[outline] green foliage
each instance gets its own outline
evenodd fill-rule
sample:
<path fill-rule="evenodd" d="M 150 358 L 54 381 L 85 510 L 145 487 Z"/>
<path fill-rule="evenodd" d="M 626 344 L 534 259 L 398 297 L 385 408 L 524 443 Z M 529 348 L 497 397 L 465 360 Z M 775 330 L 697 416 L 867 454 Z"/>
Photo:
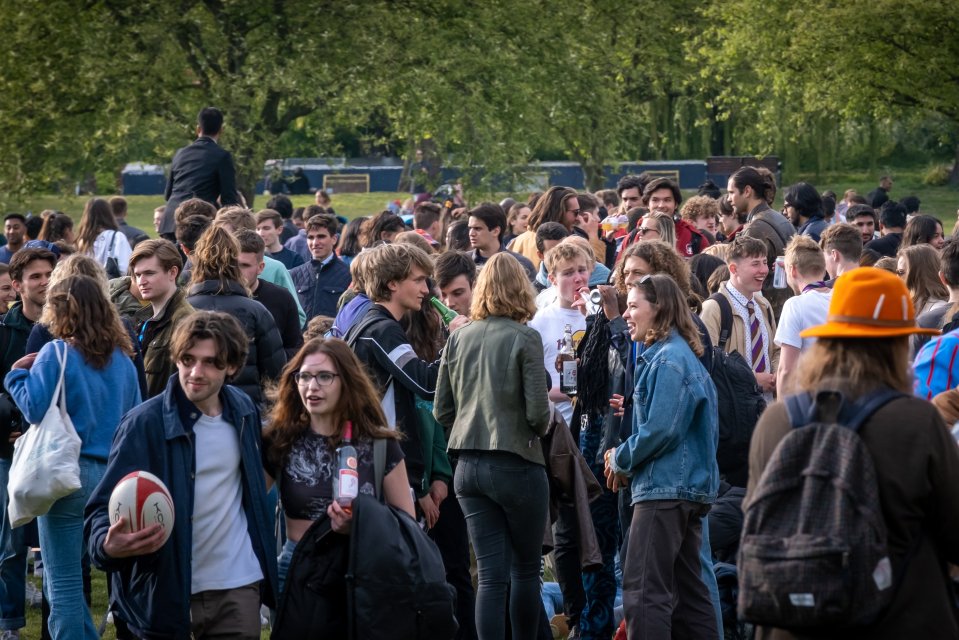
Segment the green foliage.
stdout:
<path fill-rule="evenodd" d="M 463 167 L 474 192 L 519 188 L 530 177 L 514 169 L 534 159 L 571 159 L 581 163 L 588 186 L 599 187 L 602 166 L 621 160 L 704 157 L 719 154 L 779 154 L 789 177 L 803 170 L 820 175 L 844 167 L 954 159 L 959 150 L 959 15 L 948 0 L 810 0 L 800 3 L 770 3 L 759 0 L 676 0 L 666 5 L 643 0 L 625 4 L 611 0 L 558 1 L 356 0 L 222 0 L 49 2 L 0 0 L 0 205 L 32 192 L 71 191 L 76 183 L 93 175 L 104 192 L 127 161 L 167 163 L 176 149 L 192 140 L 195 114 L 209 103 L 223 108 L 228 122 L 221 141 L 236 157 L 240 182 L 248 201 L 267 157 L 410 153 L 418 145 L 427 144 L 446 163 Z"/>
<path fill-rule="evenodd" d="M 922 177 L 922 184 L 929 186 L 943 186 L 948 184 L 951 168 L 950 166 L 942 164 L 933 164 L 924 173 Z"/>

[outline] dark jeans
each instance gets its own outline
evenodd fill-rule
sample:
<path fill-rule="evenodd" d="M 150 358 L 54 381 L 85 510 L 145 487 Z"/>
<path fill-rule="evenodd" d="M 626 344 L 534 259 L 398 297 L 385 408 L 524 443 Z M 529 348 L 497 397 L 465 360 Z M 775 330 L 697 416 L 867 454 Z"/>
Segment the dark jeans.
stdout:
<path fill-rule="evenodd" d="M 628 636 L 632 640 L 658 640 L 683 639 L 708 640 L 718 638 L 717 620 L 707 587 L 703 580 L 700 556 L 701 545 L 702 517 L 709 511 L 709 505 L 677 500 L 654 500 L 634 504 L 626 557 L 623 569 L 623 600 Z"/>
<path fill-rule="evenodd" d="M 579 625 L 581 615 L 586 604 L 586 595 L 583 582 L 579 542 L 579 532 L 575 506 L 571 504 L 560 504 L 557 514 L 557 518 L 553 526 L 553 552 L 556 577 L 563 596 L 563 608 L 567 624 L 571 628 Z"/>
<path fill-rule="evenodd" d="M 470 558 L 468 534 L 464 515 L 455 495 L 450 495 L 440 504 L 440 516 L 435 527 L 427 532 L 436 544 L 443 560 L 448 584 L 456 590 L 456 615 L 459 626 L 455 640 L 476 640 L 477 636 L 475 622 L 475 594 L 470 573 Z"/>
<path fill-rule="evenodd" d="M 460 455 L 454 477 L 455 492 L 465 516 L 478 567 L 478 592 L 476 598 L 476 627 L 480 640 L 502 640 L 505 636 L 505 616 L 508 585 L 509 589 L 509 614 L 514 638 L 535 638 L 541 610 L 539 572 L 547 516 L 549 491 L 545 468 L 513 454 L 501 452 L 467 452 Z"/>

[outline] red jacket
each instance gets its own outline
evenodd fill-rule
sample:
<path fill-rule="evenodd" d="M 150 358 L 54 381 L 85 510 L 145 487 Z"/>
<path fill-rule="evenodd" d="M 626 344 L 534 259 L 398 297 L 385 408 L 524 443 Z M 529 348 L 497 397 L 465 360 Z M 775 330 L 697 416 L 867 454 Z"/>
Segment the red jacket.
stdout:
<path fill-rule="evenodd" d="M 697 254 L 710 245 L 709 240 L 695 227 L 685 220 L 681 219 L 674 219 L 676 238 L 676 250 L 683 258 L 688 259 Z M 634 243 L 638 234 L 635 228 L 623 241 L 617 256 L 617 262 L 628 247 Z M 641 226 L 641 220 L 636 226 Z"/>

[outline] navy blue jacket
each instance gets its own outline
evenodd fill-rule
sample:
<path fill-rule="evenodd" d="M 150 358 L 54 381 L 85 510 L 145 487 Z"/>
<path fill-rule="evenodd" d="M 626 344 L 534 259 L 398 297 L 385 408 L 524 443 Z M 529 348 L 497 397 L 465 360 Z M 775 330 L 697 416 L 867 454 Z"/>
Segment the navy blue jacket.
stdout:
<path fill-rule="evenodd" d="M 301 304 L 307 315 L 307 322 L 318 315 L 327 316 L 333 318 L 337 313 L 337 306 L 339 299 L 349 286 L 351 282 L 350 268 L 339 257 L 334 255 L 328 263 L 322 266 L 318 260 L 312 260 L 308 263 L 289 270 Z"/>
<path fill-rule="evenodd" d="M 91 560 L 98 569 L 112 572 L 112 600 L 116 614 L 128 624 L 138 638 L 190 638 L 191 557 L 192 553 L 192 518 L 194 507 L 194 476 L 196 468 L 193 427 L 201 412 L 183 395 L 176 373 L 170 380 L 164 392 L 133 409 L 125 415 L 115 435 L 104 475 L 85 508 L 85 535 Z M 169 489 L 173 499 L 175 519 L 171 538 L 154 554 L 114 560 L 103 552 L 103 543 L 110 526 L 108 508 L 110 496 L 117 483 L 129 472 L 145 470 L 159 477 Z M 261 598 L 270 608 L 275 605 L 278 582 L 272 517 L 268 505 L 261 459 L 261 425 L 258 411 L 247 395 L 237 388 L 225 384 L 219 396 L 223 404 L 223 418 L 239 430 L 243 503 L 251 542 L 265 578 L 261 585 Z M 214 450 L 203 455 L 217 455 Z"/>
<path fill-rule="evenodd" d="M 274 380 L 278 378 L 287 361 L 282 338 L 275 321 L 269 310 L 259 302 L 249 298 L 247 290 L 236 281 L 228 281 L 223 285 L 214 279 L 192 285 L 187 292 L 187 301 L 194 309 L 228 313 L 239 321 L 250 340 L 246 364 L 237 373 L 232 383 L 247 393 L 254 402 L 261 403 L 264 398 L 262 389 L 267 380 Z"/>

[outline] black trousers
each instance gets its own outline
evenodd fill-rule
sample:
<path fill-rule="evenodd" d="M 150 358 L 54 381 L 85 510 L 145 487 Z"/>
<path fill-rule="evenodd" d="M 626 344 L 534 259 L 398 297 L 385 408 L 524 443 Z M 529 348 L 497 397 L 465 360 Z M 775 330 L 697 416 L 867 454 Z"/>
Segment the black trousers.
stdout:
<path fill-rule="evenodd" d="M 470 557 L 468 533 L 465 518 L 456 497 L 450 489 L 450 494 L 440 505 L 440 516 L 434 528 L 428 532 L 436 544 L 441 554 L 446 572 L 446 580 L 456 591 L 456 615 L 459 627 L 455 640 L 476 640 L 477 636 L 475 624 L 475 594 L 470 573 Z"/>
<path fill-rule="evenodd" d="M 706 640 L 719 638 L 716 616 L 706 585 L 703 581 L 700 556 L 702 528 L 702 517 L 709 511 L 709 505 L 679 500 L 655 500 L 634 504 L 627 554 L 623 567 L 623 602 L 629 640 L 666 640 L 675 639 Z"/>

